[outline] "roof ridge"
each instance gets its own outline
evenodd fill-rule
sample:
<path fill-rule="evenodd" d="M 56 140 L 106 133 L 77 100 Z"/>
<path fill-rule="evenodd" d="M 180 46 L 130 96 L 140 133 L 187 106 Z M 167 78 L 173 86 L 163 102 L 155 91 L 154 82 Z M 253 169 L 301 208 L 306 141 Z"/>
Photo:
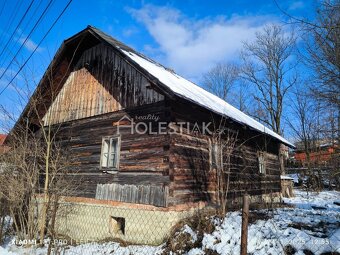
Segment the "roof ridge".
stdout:
<path fill-rule="evenodd" d="M 87 28 L 90 29 L 98 35 L 101 36 L 101 34 L 102 34 L 108 37 L 118 43 L 125 46 L 127 48 L 131 49 L 132 52 L 155 64 L 162 67 L 167 70 L 177 75 L 179 75 L 171 68 L 167 67 L 164 65 L 145 55 L 136 50 L 135 49 L 119 40 L 118 40 L 112 36 L 104 32 L 98 28 L 91 25 L 88 25 Z M 119 46 L 115 45 L 118 49 L 120 49 Z"/>

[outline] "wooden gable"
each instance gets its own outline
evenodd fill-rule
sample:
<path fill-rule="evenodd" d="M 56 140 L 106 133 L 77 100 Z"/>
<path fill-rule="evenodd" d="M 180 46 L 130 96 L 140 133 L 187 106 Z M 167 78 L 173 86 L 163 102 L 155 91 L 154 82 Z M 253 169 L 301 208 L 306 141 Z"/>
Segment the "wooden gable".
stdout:
<path fill-rule="evenodd" d="M 61 123 L 73 120 L 90 117 L 120 110 L 157 102 L 164 100 L 164 96 L 153 89 L 150 82 L 137 70 L 111 48 L 101 43 L 83 52 L 83 53 L 71 72 L 57 96 L 56 96 L 44 117 L 45 125 Z"/>

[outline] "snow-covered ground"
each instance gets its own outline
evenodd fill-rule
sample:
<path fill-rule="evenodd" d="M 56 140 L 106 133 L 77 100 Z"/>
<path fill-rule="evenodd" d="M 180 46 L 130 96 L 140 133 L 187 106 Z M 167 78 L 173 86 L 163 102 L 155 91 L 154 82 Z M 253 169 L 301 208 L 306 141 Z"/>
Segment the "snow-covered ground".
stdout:
<path fill-rule="evenodd" d="M 285 254 L 285 250 L 289 254 L 320 254 L 328 252 L 336 252 L 340 253 L 340 206 L 335 204 L 340 201 L 340 192 L 332 191 L 325 191 L 318 193 L 307 193 L 304 191 L 295 190 L 296 197 L 283 200 L 289 206 L 269 211 L 261 210 L 252 212 L 252 216 L 258 216 L 258 220 L 254 221 L 249 225 L 248 246 L 248 253 L 253 254 Z M 203 241 L 187 252 L 188 255 L 201 255 L 206 254 L 209 250 L 218 254 L 239 254 L 240 249 L 241 217 L 240 212 L 231 212 L 221 221 L 215 221 L 216 227 L 215 231 L 210 234 L 204 234 Z M 163 247 L 141 246 L 131 246 L 123 247 L 116 243 L 109 242 L 101 244 L 95 243 L 73 246 L 69 246 L 60 254 L 67 254 L 71 255 L 82 254 L 99 254 L 97 255 L 110 254 L 124 255 L 133 254 L 143 255 L 150 254 L 161 254 Z M 21 248 L 10 243 L 5 246 L 0 248 L 0 255 L 27 254 L 46 254 L 46 248 Z M 193 244 L 197 238 L 196 232 L 186 225 L 183 228 L 183 232 L 190 234 Z"/>
<path fill-rule="evenodd" d="M 95 243 L 90 243 L 77 246 L 69 246 L 65 248 L 64 247 L 59 249 L 59 253 L 52 253 L 50 254 L 81 255 L 102 255 L 106 254 L 121 255 L 141 255 L 156 254 L 160 254 L 161 250 L 161 247 L 143 246 L 137 246 L 131 245 L 126 247 L 122 247 L 117 243 L 111 242 L 101 244 Z M 0 247 L 0 255 L 45 255 L 47 252 L 47 248 L 34 248 L 36 247 L 26 248 L 18 247 L 11 245 L 4 248 Z"/>
<path fill-rule="evenodd" d="M 253 254 L 284 254 L 284 250 L 292 249 L 296 251 L 296 254 L 307 254 L 302 252 L 308 250 L 312 252 L 308 254 L 320 254 L 324 252 L 336 251 L 340 252 L 340 230 L 335 228 L 328 230 L 323 228 L 324 217 L 329 217 L 325 215 L 318 217 L 312 221 L 309 216 L 303 211 L 280 211 L 280 213 L 274 215 L 274 218 L 266 221 L 261 220 L 257 222 L 249 227 L 248 245 L 248 253 Z M 205 236 L 202 242 L 203 249 L 197 249 L 189 254 L 204 254 L 204 247 L 216 251 L 220 254 L 239 254 L 240 250 L 240 233 L 239 224 L 241 224 L 241 216 L 237 213 L 232 213 L 214 233 Z M 334 225 L 340 219 L 332 216 L 329 222 Z M 314 226 L 313 230 L 309 230 L 309 226 Z"/>
<path fill-rule="evenodd" d="M 319 192 L 308 192 L 295 189 L 294 192 L 295 197 L 291 198 L 284 198 L 284 202 L 288 204 L 294 205 L 296 208 L 305 209 L 322 208 L 335 211 L 339 213 L 340 211 L 340 206 L 335 204 L 336 203 L 340 203 L 340 192 L 334 191 L 324 191 L 317 193 Z"/>
<path fill-rule="evenodd" d="M 295 208 L 282 208 L 276 209 L 270 212 L 262 211 L 253 212 L 269 217 L 269 219 L 259 220 L 250 225 L 248 231 L 248 253 L 253 254 L 285 254 L 284 250 L 296 251 L 292 254 L 320 254 L 327 252 L 340 252 L 340 207 L 333 202 L 340 200 L 340 192 L 332 191 L 326 191 L 318 193 L 307 193 L 303 191 L 295 190 L 296 197 L 283 199 L 285 203 L 295 206 Z M 216 251 L 220 254 L 239 254 L 240 248 L 240 234 L 241 216 L 240 212 L 234 212 L 228 214 L 220 226 L 218 226 L 215 232 L 204 237 L 202 242 L 203 248 L 192 251 L 190 255 L 204 254 L 204 248 L 208 248 Z M 307 249 L 311 253 L 307 253 Z"/>

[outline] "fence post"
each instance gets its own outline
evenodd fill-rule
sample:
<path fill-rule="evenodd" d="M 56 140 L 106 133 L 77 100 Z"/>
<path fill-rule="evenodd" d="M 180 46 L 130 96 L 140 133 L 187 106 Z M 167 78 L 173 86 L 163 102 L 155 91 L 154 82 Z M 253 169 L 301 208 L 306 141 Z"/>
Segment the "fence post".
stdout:
<path fill-rule="evenodd" d="M 248 225 L 249 207 L 249 197 L 247 193 L 246 192 L 243 196 L 243 201 L 242 216 L 242 220 L 241 239 L 241 250 L 240 254 L 242 255 L 246 255 L 247 253 L 247 243 L 248 229 Z"/>

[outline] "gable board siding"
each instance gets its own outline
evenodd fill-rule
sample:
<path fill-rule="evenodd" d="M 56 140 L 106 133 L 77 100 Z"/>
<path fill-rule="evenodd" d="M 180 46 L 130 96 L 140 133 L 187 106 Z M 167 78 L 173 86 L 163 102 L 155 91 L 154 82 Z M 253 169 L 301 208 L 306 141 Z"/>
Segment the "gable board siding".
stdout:
<path fill-rule="evenodd" d="M 158 102 L 164 100 L 164 96 L 152 89 L 148 80 L 138 71 L 123 59 L 110 47 L 100 44 L 85 51 L 80 58 L 64 84 L 61 90 L 55 98 L 44 117 L 45 125 L 61 123 L 69 121 L 98 115 L 152 103 Z"/>

